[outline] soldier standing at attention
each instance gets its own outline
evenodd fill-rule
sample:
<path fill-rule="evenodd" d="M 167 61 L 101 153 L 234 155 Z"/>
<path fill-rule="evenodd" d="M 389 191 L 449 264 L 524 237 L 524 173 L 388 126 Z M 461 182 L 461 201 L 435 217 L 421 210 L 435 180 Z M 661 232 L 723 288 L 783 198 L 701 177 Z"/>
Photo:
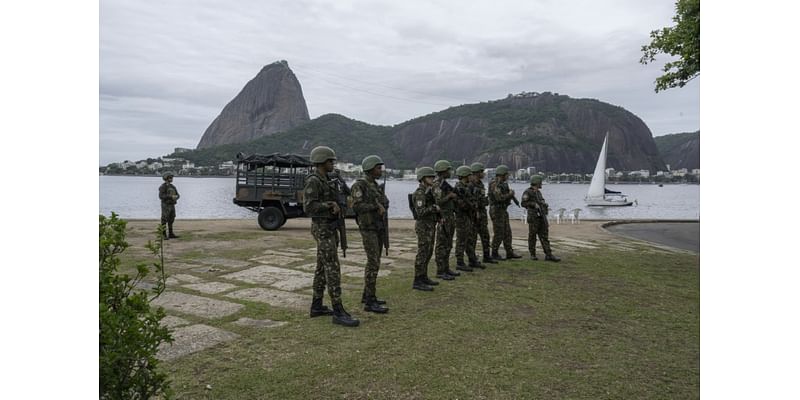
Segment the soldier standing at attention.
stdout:
<path fill-rule="evenodd" d="M 173 228 L 173 224 L 176 216 L 175 205 L 180 196 L 176 188 L 172 183 L 174 176 L 172 172 L 168 171 L 163 174 L 162 178 L 164 182 L 159 188 L 159 198 L 161 201 L 161 225 L 166 225 L 163 235 L 164 239 L 167 240 L 171 238 L 178 238 L 178 236 L 174 234 Z"/>
<path fill-rule="evenodd" d="M 475 243 L 474 234 L 477 216 L 477 196 L 473 195 L 471 186 L 469 180 L 472 173 L 469 166 L 464 165 L 457 168 L 456 173 L 459 179 L 455 187 L 456 192 L 458 196 L 456 202 L 456 251 L 457 265 L 456 269 L 467 271 L 471 271 L 475 268 L 484 268 L 484 266 L 478 262 L 475 252 Z M 464 265 L 464 255 L 465 251 L 469 260 L 469 266 Z"/>
<path fill-rule="evenodd" d="M 488 228 L 488 217 L 486 207 L 490 204 L 486 195 L 486 190 L 482 180 L 485 176 L 484 171 L 484 165 L 479 162 L 471 164 L 472 179 L 471 184 L 478 199 L 478 214 L 477 225 L 475 229 L 475 237 L 472 242 L 477 241 L 477 236 L 480 235 L 483 253 L 483 263 L 498 263 L 490 256 L 490 236 Z"/>
<path fill-rule="evenodd" d="M 420 167 L 417 171 L 417 180 L 421 183 L 412 196 L 414 211 L 416 217 L 415 228 L 418 249 L 415 260 L 413 289 L 425 291 L 433 291 L 432 286 L 440 284 L 427 277 L 428 264 L 433 254 L 437 222 L 441 217 L 440 209 L 435 200 L 432 190 L 434 183 L 435 171 L 430 167 Z"/>
<path fill-rule="evenodd" d="M 315 166 L 315 172 L 306 178 L 303 199 L 304 212 L 312 218 L 311 232 L 317 244 L 317 265 L 313 281 L 313 290 L 310 317 L 333 314 L 332 323 L 354 327 L 359 325 L 359 320 L 351 317 L 343 307 L 341 299 L 340 274 L 340 266 L 337 253 L 338 239 L 337 223 L 339 213 L 346 212 L 337 205 L 337 194 L 332 183 L 328 180 L 328 173 L 333 172 L 333 163 L 336 159 L 335 153 L 331 148 L 324 146 L 318 146 L 311 150 L 310 160 Z M 333 312 L 322 304 L 324 290 L 326 282 L 333 308 Z"/>
<path fill-rule="evenodd" d="M 545 256 L 546 261 L 558 262 L 560 259 L 552 254 L 548 236 L 549 224 L 546 217 L 548 213 L 549 205 L 545 201 L 541 193 L 542 181 L 542 177 L 538 175 L 533 175 L 530 180 L 531 185 L 523 194 L 521 203 L 522 207 L 527 208 L 527 220 L 529 228 L 528 239 L 528 244 L 531 260 L 537 260 L 535 247 L 536 245 L 536 236 L 539 236 Z"/>
<path fill-rule="evenodd" d="M 365 267 L 365 284 L 361 302 L 365 304 L 364 310 L 377 313 L 386 313 L 389 309 L 382 305 L 386 303 L 376 297 L 376 285 L 382 251 L 385 226 L 383 216 L 387 211 L 384 206 L 388 202 L 375 180 L 382 175 L 384 163 L 381 158 L 376 155 L 370 155 L 363 159 L 361 167 L 366 176 L 356 181 L 351 188 L 351 193 L 353 200 L 353 208 L 357 216 L 357 220 L 365 252 L 367 256 L 367 263 Z"/>
<path fill-rule="evenodd" d="M 452 187 L 447 181 L 450 176 L 451 164 L 445 160 L 439 160 L 433 165 L 437 176 L 433 184 L 433 192 L 436 202 L 440 209 L 442 214 L 442 218 L 436 229 L 435 259 L 437 266 L 437 277 L 443 280 L 453 280 L 461 274 L 451 270 L 449 266 L 449 259 L 453 244 L 453 238 L 455 231 L 455 199 L 457 196 Z"/>
<path fill-rule="evenodd" d="M 501 242 L 506 250 L 506 259 L 518 258 L 522 257 L 514 253 L 511 242 L 512 236 L 507 209 L 514 195 L 514 191 L 510 189 L 507 182 L 508 174 L 508 167 L 504 165 L 499 165 L 496 169 L 496 175 L 489 185 L 490 216 L 492 220 L 494 233 L 491 246 L 492 250 L 491 255 L 494 259 L 502 260 L 498 253 Z"/>

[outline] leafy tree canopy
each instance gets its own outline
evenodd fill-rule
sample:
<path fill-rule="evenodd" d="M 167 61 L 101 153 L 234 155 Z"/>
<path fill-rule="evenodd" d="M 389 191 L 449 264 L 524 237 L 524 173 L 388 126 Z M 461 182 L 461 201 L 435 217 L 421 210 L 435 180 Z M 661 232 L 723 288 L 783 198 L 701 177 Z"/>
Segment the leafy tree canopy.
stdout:
<path fill-rule="evenodd" d="M 663 68 L 665 74 L 656 79 L 655 92 L 675 87 L 682 87 L 700 74 L 700 0 L 677 0 L 676 7 L 676 15 L 672 18 L 676 25 L 651 32 L 650 36 L 652 40 L 650 44 L 642 46 L 643 57 L 639 60 L 643 64 L 647 64 L 655 60 L 656 56 L 661 53 L 679 57 L 678 60 L 667 62 Z"/>

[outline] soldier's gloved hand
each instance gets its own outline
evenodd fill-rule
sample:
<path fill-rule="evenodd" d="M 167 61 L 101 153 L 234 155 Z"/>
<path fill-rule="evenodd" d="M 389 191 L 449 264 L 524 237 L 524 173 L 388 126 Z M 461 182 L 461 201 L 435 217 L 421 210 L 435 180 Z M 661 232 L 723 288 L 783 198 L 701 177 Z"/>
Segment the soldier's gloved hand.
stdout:
<path fill-rule="evenodd" d="M 384 215 L 386 211 L 382 204 L 378 204 L 378 212 L 380 216 L 382 216 Z"/>
<path fill-rule="evenodd" d="M 334 215 L 338 215 L 339 214 L 341 210 L 338 204 L 334 202 L 331 202 L 332 204 L 331 210 Z"/>

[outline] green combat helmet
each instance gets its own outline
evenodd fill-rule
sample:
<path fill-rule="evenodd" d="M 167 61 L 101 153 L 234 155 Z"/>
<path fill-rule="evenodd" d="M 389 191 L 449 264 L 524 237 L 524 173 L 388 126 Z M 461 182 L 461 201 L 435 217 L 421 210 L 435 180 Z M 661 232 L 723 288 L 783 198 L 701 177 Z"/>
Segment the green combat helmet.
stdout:
<path fill-rule="evenodd" d="M 541 184 L 543 180 L 542 176 L 538 175 L 532 175 L 530 179 L 530 183 L 533 185 Z"/>
<path fill-rule="evenodd" d="M 476 173 L 481 172 L 485 170 L 485 165 L 479 162 L 474 162 L 476 163 L 471 164 L 470 168 L 472 173 Z"/>
<path fill-rule="evenodd" d="M 336 155 L 334 151 L 330 148 L 326 146 L 318 146 L 311 150 L 310 161 L 315 164 L 320 164 L 324 163 L 328 160 L 337 160 Z"/>
<path fill-rule="evenodd" d="M 169 178 L 174 178 L 174 173 L 171 171 L 167 171 L 163 173 L 162 174 L 162 179 L 165 180 Z"/>
<path fill-rule="evenodd" d="M 466 177 L 470 175 L 471 175 L 472 172 L 469 166 L 463 165 L 458 167 L 456 171 L 456 175 L 460 178 Z"/>
<path fill-rule="evenodd" d="M 361 165 L 362 167 L 362 171 L 366 172 L 371 170 L 378 165 L 384 165 L 384 163 L 380 157 L 376 155 L 371 155 L 364 158 Z"/>
<path fill-rule="evenodd" d="M 443 172 L 448 170 L 452 168 L 452 167 L 449 161 L 445 160 L 439 160 L 434 164 L 434 168 L 435 172 Z"/>
<path fill-rule="evenodd" d="M 495 174 L 498 175 L 504 175 L 508 174 L 508 167 L 505 165 L 500 165 L 496 167 L 496 170 Z"/>
<path fill-rule="evenodd" d="M 417 169 L 416 173 L 417 177 L 417 180 L 420 181 L 425 177 L 435 177 L 436 175 L 434 169 L 430 167 L 424 166 L 426 167 L 421 167 Z"/>

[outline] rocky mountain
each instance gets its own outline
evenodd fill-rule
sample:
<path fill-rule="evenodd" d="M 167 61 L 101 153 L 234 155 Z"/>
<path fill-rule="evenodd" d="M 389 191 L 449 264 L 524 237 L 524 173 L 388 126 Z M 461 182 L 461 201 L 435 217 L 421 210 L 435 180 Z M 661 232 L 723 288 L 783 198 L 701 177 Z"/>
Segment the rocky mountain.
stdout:
<path fill-rule="evenodd" d="M 670 165 L 671 170 L 684 168 L 691 169 L 700 169 L 700 131 L 659 136 L 654 139 L 659 152 L 665 163 Z"/>
<path fill-rule="evenodd" d="M 546 92 L 542 93 L 525 93 L 500 100 L 454 107 L 403 123 L 393 128 L 393 142 L 399 158 L 413 161 L 417 164 L 431 165 L 438 159 L 480 161 L 488 165 L 506 164 L 513 169 L 533 166 L 542 171 L 589 173 L 593 172 L 606 131 L 610 133 L 607 165 L 619 170 L 664 169 L 664 165 L 659 155 L 650 131 L 641 119 L 620 107 L 590 99 L 576 99 Z"/>
<path fill-rule="evenodd" d="M 266 66 L 251 80 L 243 88 L 240 93 L 229 102 L 206 130 L 196 148 L 203 149 L 225 144 L 244 143 L 293 128 L 309 120 L 308 110 L 299 82 L 286 61 L 279 61 Z"/>

